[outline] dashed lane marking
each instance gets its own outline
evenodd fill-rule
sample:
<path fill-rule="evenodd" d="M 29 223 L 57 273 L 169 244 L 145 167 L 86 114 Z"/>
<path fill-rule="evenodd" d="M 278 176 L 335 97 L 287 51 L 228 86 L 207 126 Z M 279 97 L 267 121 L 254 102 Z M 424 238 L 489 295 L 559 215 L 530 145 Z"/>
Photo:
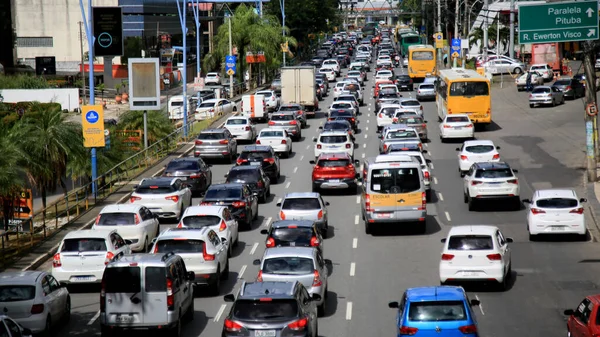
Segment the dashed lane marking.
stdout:
<path fill-rule="evenodd" d="M 285 186 L 286 189 L 290 187 L 291 183 L 292 182 L 287 182 Z"/>
<path fill-rule="evenodd" d="M 365 134 L 364 137 L 365 139 L 368 138 L 368 134 Z"/>
<path fill-rule="evenodd" d="M 304 156 L 303 154 L 300 158 L 300 161 L 302 161 L 304 157 Z"/>
<path fill-rule="evenodd" d="M 365 130 L 368 131 L 370 129 L 367 127 L 365 127 Z"/>
<path fill-rule="evenodd" d="M 481 302 L 477 294 L 476 293 L 475 298 L 479 301 L 479 305 L 478 306 L 483 316 L 484 315 L 485 315 Z"/>
<path fill-rule="evenodd" d="M 451 219 L 450 214 L 446 211 L 445 214 L 448 222 L 449 221 L 450 223 Z"/>
<path fill-rule="evenodd" d="M 310 145 L 307 145 L 306 149 L 309 149 L 310 147 Z"/>
<path fill-rule="evenodd" d="M 258 246 L 258 242 L 255 242 L 252 247 L 252 248 L 249 253 L 249 255 L 253 255 L 255 252 Z"/>
<path fill-rule="evenodd" d="M 359 224 L 359 215 L 355 215 L 355 219 L 354 224 L 357 225 Z"/>
<path fill-rule="evenodd" d="M 352 248 L 355 249 L 357 248 L 358 239 L 357 238 L 353 238 Z"/>
<path fill-rule="evenodd" d="M 367 143 L 363 144 L 363 148 L 366 148 L 367 144 L 365 144 Z"/>
<path fill-rule="evenodd" d="M 369 119 L 371 116 L 371 114 L 368 114 Z"/>
<path fill-rule="evenodd" d="M 360 203 L 360 196 L 357 196 L 356 201 L 357 204 Z"/>
<path fill-rule="evenodd" d="M 355 268 L 356 266 L 354 262 L 352 262 L 350 266 L 350 273 L 349 271 L 350 276 L 355 276 Z"/>
<path fill-rule="evenodd" d="M 95 315 L 91 318 L 87 324 L 89 326 L 93 324 L 99 317 L 101 312 L 99 311 L 101 310 L 97 311 Z"/>
<path fill-rule="evenodd" d="M 270 224 L 272 220 L 272 217 L 268 217 L 265 222 L 263 226 L 265 227 L 269 227 Z"/>
<path fill-rule="evenodd" d="M 428 147 L 428 143 L 424 143 L 425 147 Z"/>
<path fill-rule="evenodd" d="M 352 318 L 352 302 L 347 302 L 346 315 L 346 320 L 351 320 Z"/>
<path fill-rule="evenodd" d="M 277 202 L 277 203 L 281 203 L 282 202 L 282 198 L 279 198 Z"/>
<path fill-rule="evenodd" d="M 431 164 L 429 165 L 431 169 L 434 169 L 433 163 L 429 163 Z"/>
<path fill-rule="evenodd" d="M 370 120 L 367 120 L 367 123 L 370 123 Z"/>
<path fill-rule="evenodd" d="M 433 178 L 434 184 L 438 184 L 438 181 L 436 177 Z"/>
<path fill-rule="evenodd" d="M 226 305 L 224 304 L 222 304 L 219 309 L 213 320 L 215 323 L 219 321 L 226 307 Z"/>
<path fill-rule="evenodd" d="M 443 196 L 441 192 L 438 192 L 438 197 L 440 201 L 444 201 L 444 200 Z"/>
<path fill-rule="evenodd" d="M 295 167 L 293 171 L 295 174 L 297 172 L 298 168 L 299 167 Z"/>
<path fill-rule="evenodd" d="M 364 158 L 365 158 L 365 153 L 362 153 L 361 157 Z"/>
<path fill-rule="evenodd" d="M 240 270 L 238 274 L 238 279 L 242 279 L 244 273 L 247 267 L 247 265 L 243 265 Z"/>

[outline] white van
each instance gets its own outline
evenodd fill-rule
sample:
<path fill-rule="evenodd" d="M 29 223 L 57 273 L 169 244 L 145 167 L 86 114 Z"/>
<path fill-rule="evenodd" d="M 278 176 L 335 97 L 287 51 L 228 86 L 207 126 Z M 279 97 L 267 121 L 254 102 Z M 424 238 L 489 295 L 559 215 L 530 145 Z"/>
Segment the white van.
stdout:
<path fill-rule="evenodd" d="M 183 97 L 182 95 L 177 95 L 171 97 L 168 102 L 168 111 L 169 119 L 174 120 L 178 120 L 183 119 L 184 102 Z M 188 114 L 190 113 L 188 109 Z"/>
<path fill-rule="evenodd" d="M 241 103 L 241 116 L 248 117 L 254 120 L 260 119 L 265 122 L 268 116 L 267 113 L 267 109 L 266 105 L 265 96 L 261 95 L 243 95 Z"/>

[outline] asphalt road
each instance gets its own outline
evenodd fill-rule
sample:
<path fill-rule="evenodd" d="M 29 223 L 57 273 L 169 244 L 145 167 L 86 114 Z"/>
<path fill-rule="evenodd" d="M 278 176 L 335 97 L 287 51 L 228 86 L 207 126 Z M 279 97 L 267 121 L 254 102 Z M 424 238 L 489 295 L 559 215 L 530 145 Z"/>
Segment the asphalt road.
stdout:
<path fill-rule="evenodd" d="M 553 337 L 567 334 L 562 310 L 575 307 L 584 295 L 597 292 L 600 249 L 594 238 L 596 230 L 592 230 L 588 243 L 564 238 L 543 242 L 529 243 L 525 227 L 525 211 L 507 211 L 497 207 L 477 212 L 469 212 L 462 199 L 461 180 L 457 172 L 456 148 L 460 143 L 441 144 L 434 102 L 426 102 L 424 106 L 431 142 L 425 145 L 432 160 L 433 188 L 436 192 L 428 206 L 427 231 L 426 235 L 413 235 L 398 231 L 375 236 L 366 236 L 360 215 L 359 197 L 355 195 L 325 195 L 324 199 L 329 202 L 331 237 L 325 241 L 326 259 L 331 260 L 328 312 L 319 321 L 321 336 L 391 336 L 395 334 L 395 311 L 387 308 L 387 301 L 397 300 L 407 287 L 439 285 L 438 270 L 441 248 L 440 239 L 446 236 L 450 226 L 464 224 L 493 224 L 499 226 L 506 236 L 512 237 L 513 282 L 507 292 L 497 292 L 481 286 L 467 289 L 471 297 L 480 299 L 481 305 L 475 309 L 482 336 L 495 337 L 531 335 Z M 584 133 L 581 101 L 574 101 L 555 108 L 529 109 L 526 93 L 517 93 L 512 80 L 507 76 L 502 88 L 497 84 L 492 85 L 494 127 L 475 135 L 480 139 L 491 139 L 502 148 L 500 152 L 503 158 L 519 171 L 522 198 L 529 198 L 535 188 L 574 187 L 581 191 Z M 310 127 L 303 131 L 304 139 L 294 145 L 295 154 L 289 159 L 282 159 L 282 176 L 278 184 L 272 185 L 272 197 L 267 204 L 260 205 L 259 216 L 252 230 L 240 233 L 240 244 L 231 260 L 231 275 L 221 295 L 238 290 L 242 280 L 253 281 L 258 271 L 251 261 L 260 258 L 264 249 L 264 237 L 258 232 L 277 217 L 277 200 L 289 192 L 309 190 L 312 166 L 307 162 L 313 158 L 313 138 L 324 121 L 323 115 L 319 113 L 316 119 L 309 120 Z M 99 335 L 98 311 L 99 289 L 72 289 L 72 321 L 59 332 L 61 336 Z M 201 297 L 196 298 L 194 321 L 184 326 L 184 336 L 220 336 L 224 317 L 230 308 L 221 297 Z M 365 87 L 366 106 L 362 107 L 355 155 L 357 159 L 376 155 L 378 147 L 371 80 Z M 231 165 L 213 163 L 214 182 L 221 181 Z M 334 99 L 330 95 L 319 105 L 324 111 Z M 415 96 L 414 92 L 404 92 L 403 97 Z M 41 269 L 51 269 L 48 262 Z M 588 227 L 593 226 L 588 215 Z M 370 72 L 369 81 L 375 76 Z"/>

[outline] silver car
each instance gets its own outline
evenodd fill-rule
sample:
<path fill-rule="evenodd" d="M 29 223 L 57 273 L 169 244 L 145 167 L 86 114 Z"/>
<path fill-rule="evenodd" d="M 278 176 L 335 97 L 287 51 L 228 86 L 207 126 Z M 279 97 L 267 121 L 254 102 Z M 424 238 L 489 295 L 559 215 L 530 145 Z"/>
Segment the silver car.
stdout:
<path fill-rule="evenodd" d="M 321 233 L 327 233 L 328 229 L 328 214 L 326 206 L 330 206 L 329 202 L 325 202 L 319 193 L 311 192 L 297 192 L 295 193 L 288 193 L 281 202 L 277 203 L 277 207 L 280 207 L 279 220 L 310 220 L 315 222 Z"/>
<path fill-rule="evenodd" d="M 382 132 L 379 136 L 381 140 L 380 142 L 379 149 L 379 154 L 385 154 L 390 144 L 398 142 L 410 142 L 418 144 L 419 148 L 422 150 L 421 140 L 418 133 L 415 129 L 403 124 L 393 124 L 384 128 Z"/>
<path fill-rule="evenodd" d="M 417 93 L 416 97 L 419 101 L 430 100 L 435 100 L 436 97 L 435 86 L 434 84 L 426 83 L 422 84 L 421 83 L 417 89 Z"/>
<path fill-rule="evenodd" d="M 565 100 L 564 96 L 564 92 L 559 89 L 555 87 L 547 86 L 539 86 L 534 88 L 530 94 L 529 99 L 529 104 L 530 108 L 534 108 L 537 105 L 550 105 L 555 106 L 559 104 L 564 104 Z"/>
<path fill-rule="evenodd" d="M 254 260 L 254 265 L 260 265 L 260 270 L 257 277 L 257 282 L 292 282 L 297 281 L 303 284 L 310 295 L 317 294 L 321 297 L 316 303 L 318 307 L 318 313 L 321 317 L 324 313 L 327 300 L 327 287 L 328 269 L 322 255 L 316 247 L 275 247 L 266 249 L 261 259 Z"/>
<path fill-rule="evenodd" d="M 518 60 L 513 60 L 500 58 L 498 59 L 492 60 L 485 63 L 483 65 L 484 68 L 488 69 L 489 72 L 495 75 L 498 74 L 510 73 L 511 74 L 520 74 L 526 69 L 526 65 L 522 62 Z"/>
<path fill-rule="evenodd" d="M 284 129 L 292 136 L 294 141 L 298 141 L 302 138 L 301 123 L 298 116 L 295 112 L 287 111 L 281 112 L 273 113 L 269 122 L 268 123 L 269 127 L 273 128 Z"/>
<path fill-rule="evenodd" d="M 219 129 L 208 129 L 204 130 L 200 133 L 195 141 L 194 157 L 211 158 L 223 158 L 229 160 L 230 163 L 233 163 L 237 157 L 237 141 L 229 130 L 223 128 Z"/>
<path fill-rule="evenodd" d="M 427 122 L 423 117 L 416 116 L 400 115 L 394 123 L 406 125 L 415 129 L 418 133 L 421 140 L 425 141 L 428 139 Z"/>

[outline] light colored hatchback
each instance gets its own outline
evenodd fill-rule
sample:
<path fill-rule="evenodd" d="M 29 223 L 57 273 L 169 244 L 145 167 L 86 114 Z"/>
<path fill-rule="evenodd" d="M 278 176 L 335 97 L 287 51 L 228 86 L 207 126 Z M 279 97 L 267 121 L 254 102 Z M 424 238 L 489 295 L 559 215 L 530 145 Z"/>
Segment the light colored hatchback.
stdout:
<path fill-rule="evenodd" d="M 321 233 L 327 233 L 328 229 L 328 215 L 327 208 L 330 204 L 324 201 L 319 193 L 313 192 L 295 192 L 295 193 L 287 193 L 281 202 L 277 203 L 277 207 L 280 207 L 279 220 L 310 220 L 315 222 Z"/>
<path fill-rule="evenodd" d="M 231 212 L 227 206 L 207 206 L 194 206 L 187 208 L 177 227 L 178 228 L 199 228 L 208 227 L 215 231 L 222 241 L 223 239 L 229 251 L 230 256 L 232 248 L 238 244 L 239 238 L 239 228 L 238 221 L 232 216 Z"/>
<path fill-rule="evenodd" d="M 144 206 L 136 204 L 116 204 L 114 205 L 105 206 L 97 217 L 92 229 L 97 230 L 116 231 L 122 238 L 131 242 L 130 247 L 132 251 L 146 251 L 152 239 L 159 235 L 159 222 L 157 216 L 150 212 L 148 208 Z"/>
<path fill-rule="evenodd" d="M 154 214 L 161 218 L 168 219 L 179 219 L 185 209 L 191 205 L 192 195 L 191 189 L 192 185 L 187 183 L 183 177 L 154 177 L 152 178 L 145 178 L 140 181 L 139 185 L 135 186 L 135 190 L 131 195 L 130 200 L 131 204 L 143 205 Z"/>
<path fill-rule="evenodd" d="M 539 234 L 578 234 L 583 240 L 587 239 L 587 231 L 583 203 L 587 201 L 585 198 L 579 198 L 574 190 L 568 189 L 547 189 L 545 190 L 536 190 L 533 195 L 532 200 L 524 199 L 523 202 L 528 204 L 527 211 L 527 229 L 529 234 L 529 238 L 532 242 L 537 238 Z"/>

